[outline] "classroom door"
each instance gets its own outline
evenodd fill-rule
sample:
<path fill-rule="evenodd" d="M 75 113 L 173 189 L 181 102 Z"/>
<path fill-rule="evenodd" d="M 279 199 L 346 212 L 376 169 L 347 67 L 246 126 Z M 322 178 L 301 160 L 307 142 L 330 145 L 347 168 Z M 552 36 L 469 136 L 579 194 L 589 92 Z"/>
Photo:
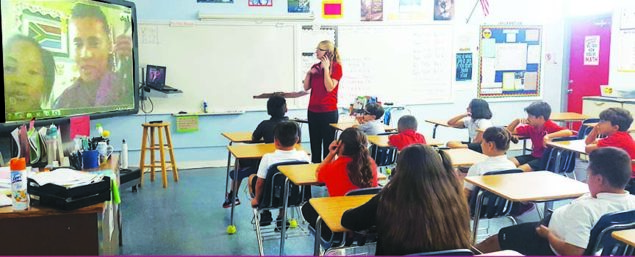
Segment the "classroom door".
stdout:
<path fill-rule="evenodd" d="M 569 75 L 567 107 L 567 112 L 573 112 L 582 113 L 582 96 L 600 96 L 600 85 L 607 85 L 609 77 L 609 64 L 611 33 L 611 15 L 601 15 L 603 16 L 581 17 L 570 20 L 570 46 Z"/>

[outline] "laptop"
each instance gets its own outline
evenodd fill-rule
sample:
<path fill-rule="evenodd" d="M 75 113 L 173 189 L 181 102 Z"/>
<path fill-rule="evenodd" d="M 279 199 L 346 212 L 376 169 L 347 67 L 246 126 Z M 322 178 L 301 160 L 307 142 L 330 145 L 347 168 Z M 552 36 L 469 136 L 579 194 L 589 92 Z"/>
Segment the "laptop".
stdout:
<path fill-rule="evenodd" d="M 146 74 L 146 86 L 147 86 L 159 91 L 178 91 L 178 90 L 169 86 L 165 85 L 166 71 L 166 67 L 162 66 L 151 65 L 147 65 Z"/>

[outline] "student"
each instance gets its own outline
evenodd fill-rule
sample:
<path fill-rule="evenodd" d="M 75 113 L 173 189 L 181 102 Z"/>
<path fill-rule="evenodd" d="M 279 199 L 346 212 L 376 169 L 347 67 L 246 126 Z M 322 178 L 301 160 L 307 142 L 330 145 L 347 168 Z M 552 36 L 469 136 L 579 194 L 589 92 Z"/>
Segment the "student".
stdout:
<path fill-rule="evenodd" d="M 88 107 L 121 104 L 129 102 L 134 92 L 128 90 L 127 83 L 133 83 L 131 74 L 127 77 L 115 70 L 114 56 L 123 61 L 120 66 L 131 67 L 132 42 L 131 37 L 122 35 L 113 40 L 111 36 L 111 29 L 104 13 L 99 6 L 79 3 L 73 7 L 69 22 L 69 40 L 72 46 L 71 51 L 75 59 L 79 75 L 77 79 L 73 81 L 71 86 L 65 89 L 55 102 L 54 108 Z"/>
<path fill-rule="evenodd" d="M 532 103 L 524 109 L 528 114 L 527 119 L 518 118 L 513 121 L 506 127 L 513 134 L 520 136 L 530 137 L 532 144 L 532 151 L 531 155 L 522 155 L 511 159 L 519 168 L 526 172 L 537 170 L 541 170 L 545 168 L 545 163 L 541 158 L 546 147 L 546 143 L 552 140 L 553 138 L 570 136 L 573 134 L 570 130 L 562 128 L 550 120 L 551 109 L 548 103 L 541 101 L 537 101 Z"/>
<path fill-rule="evenodd" d="M 421 134 L 417 132 L 418 123 L 415 117 L 411 115 L 403 115 L 398 121 L 398 134 L 393 135 L 389 136 L 388 141 L 389 145 L 396 147 L 399 152 L 404 148 L 412 144 L 418 143 L 422 144 L 426 144 L 425 137 Z"/>
<path fill-rule="evenodd" d="M 280 95 L 272 95 L 267 102 L 267 113 L 272 117 L 268 120 L 263 120 L 257 127 L 252 134 L 252 141 L 255 142 L 274 143 L 274 129 L 277 124 L 289 120 L 285 115 L 287 111 L 286 99 Z M 231 203 L 230 199 L 233 193 L 237 191 L 243 179 L 251 175 L 256 173 L 260 161 L 248 159 L 249 160 L 239 160 L 241 169 L 238 173 L 238 181 L 236 186 L 232 180 L 231 182 L 231 188 L 223 203 L 223 208 L 227 208 L 231 207 Z M 235 170 L 230 171 L 230 177 L 233 181 L 235 178 Z M 235 205 L 240 205 L 240 201 L 237 195 L 235 198 Z M 298 132 L 299 139 L 301 138 L 299 130 Z"/>
<path fill-rule="evenodd" d="M 339 140 L 332 142 L 329 148 L 329 153 L 316 170 L 316 177 L 319 182 L 324 183 L 330 196 L 342 196 L 351 190 L 378 186 L 377 173 L 377 167 L 368 150 L 366 135 L 357 128 L 348 128 L 341 133 Z M 311 204 L 305 204 L 302 208 L 302 212 L 305 220 L 308 221 L 310 226 L 314 228 L 318 216 L 317 213 Z M 322 237 L 326 238 L 330 237 L 331 232 L 323 227 Z"/>
<path fill-rule="evenodd" d="M 465 248 L 469 248 L 471 244 L 469 209 L 465 198 L 462 193 L 463 188 L 455 176 L 449 157 L 442 151 L 437 152 L 430 146 L 419 144 L 415 144 L 403 149 L 399 154 L 397 164 L 398 170 L 382 191 L 368 202 L 361 206 L 347 211 L 343 214 L 341 222 L 342 226 L 354 231 L 364 230 L 376 225 L 379 238 L 376 247 L 376 255 L 401 255 L 425 252 Z"/>
<path fill-rule="evenodd" d="M 611 146 L 619 148 L 625 151 L 629 154 L 630 158 L 635 160 L 635 142 L 628 132 L 627 132 L 633 121 L 633 119 L 629 111 L 621 108 L 608 108 L 600 113 L 600 122 L 594 127 L 585 140 L 586 146 L 585 150 L 588 154 L 599 147 L 604 147 Z M 631 165 L 632 172 L 630 181 L 626 188 L 631 194 L 635 194 L 635 163 Z M 600 135 L 605 135 L 608 137 L 601 139 L 596 138 Z"/>
<path fill-rule="evenodd" d="M 504 128 L 498 127 L 488 127 L 482 135 L 483 140 L 481 141 L 482 151 L 484 155 L 488 156 L 488 158 L 470 167 L 466 176 L 480 176 L 489 172 L 507 170 L 516 168 L 515 164 L 506 157 L 506 152 L 509 148 L 512 136 L 510 132 Z M 469 196 L 472 190 L 474 190 L 474 185 L 468 182 L 464 182 L 466 196 Z"/>
<path fill-rule="evenodd" d="M 357 118 L 359 125 L 353 126 L 358 128 L 367 135 L 376 135 L 385 132 L 384 126 L 379 119 L 384 115 L 384 110 L 382 106 L 378 104 L 374 103 L 372 104 L 367 104 L 365 107 L 363 116 Z"/>
<path fill-rule="evenodd" d="M 339 52 L 332 41 L 324 40 L 319 43 L 316 48 L 315 55 L 320 62 L 313 65 L 307 72 L 303 83 L 305 91 L 311 90 L 307 116 L 310 138 L 312 161 L 314 163 L 320 163 L 322 159 L 328 154 L 328 146 L 334 140 L 335 130 L 329 124 L 338 122 L 338 115 L 337 106 L 339 82 L 343 75 Z"/>
<path fill-rule="evenodd" d="M 604 214 L 635 209 L 635 196 L 628 194 L 624 189 L 631 175 L 631 169 L 630 158 L 627 153 L 618 148 L 612 147 L 598 148 L 589 154 L 590 161 L 587 171 L 587 182 L 590 192 L 573 201 L 569 204 L 554 210 L 547 227 L 539 222 L 525 223 L 501 229 L 498 234 L 490 237 L 475 247 L 486 253 L 496 251 L 501 249 L 517 251 L 525 255 L 556 255 L 581 256 L 589 242 L 591 230 L 596 223 Z"/>
<path fill-rule="evenodd" d="M 248 180 L 249 184 L 250 193 L 253 197 L 251 200 L 251 206 L 257 206 L 261 199 L 265 184 L 265 180 L 270 166 L 278 163 L 296 161 L 304 161 L 309 162 L 310 160 L 309 156 L 303 151 L 299 151 L 294 148 L 295 144 L 299 142 L 299 134 L 298 136 L 299 126 L 294 122 L 286 121 L 278 124 L 274 130 L 274 143 L 276 148 L 275 152 L 263 155 L 257 173 L 250 175 Z M 268 211 L 263 211 L 261 215 L 260 222 L 261 226 L 269 225 L 272 220 L 272 214 Z M 280 211 L 277 220 L 278 227 L 282 226 L 282 218 L 283 212 Z"/>
<path fill-rule="evenodd" d="M 447 122 L 449 126 L 457 128 L 467 128 L 471 142 L 448 141 L 447 146 L 450 148 L 468 148 L 478 152 L 482 152 L 481 145 L 482 137 L 483 131 L 493 125 L 490 119 L 492 118 L 492 114 L 488 104 L 484 99 L 472 99 L 467 108 L 467 112 L 454 117 Z"/>
<path fill-rule="evenodd" d="M 8 103 L 4 104 L 6 113 L 38 111 L 45 109 L 50 109 L 50 96 L 55 80 L 55 65 L 53 57 L 50 52 L 44 49 L 32 38 L 18 34 L 16 34 L 8 40 L 3 51 L 6 54 L 3 56 L 4 72 L 5 93 L 8 97 Z"/>

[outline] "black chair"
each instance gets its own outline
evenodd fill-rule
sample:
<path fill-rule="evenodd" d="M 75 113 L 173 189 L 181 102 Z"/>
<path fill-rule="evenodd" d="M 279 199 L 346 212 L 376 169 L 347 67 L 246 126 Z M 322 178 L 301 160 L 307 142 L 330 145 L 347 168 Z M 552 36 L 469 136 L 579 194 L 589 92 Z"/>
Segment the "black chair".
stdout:
<path fill-rule="evenodd" d="M 574 179 L 577 179 L 575 173 L 573 172 L 575 168 L 575 161 L 578 155 L 577 153 L 571 151 L 567 151 L 556 149 L 552 147 L 547 147 L 544 152 L 542 157 L 545 164 L 544 169 L 552 172 L 556 172 L 563 175 L 572 174 Z M 576 140 L 579 138 L 576 136 L 556 138 L 552 140 L 553 142 L 564 141 Z M 560 156 L 561 159 L 559 167 L 556 166 L 558 155 L 558 151 L 561 151 Z"/>
<path fill-rule="evenodd" d="M 590 118 L 592 119 L 587 119 L 583 121 L 580 127 L 577 135 L 577 139 L 583 139 L 592 131 L 593 127 L 588 125 L 590 123 L 597 123 L 601 120 L 598 118 Z"/>
<path fill-rule="evenodd" d="M 514 225 L 517 224 L 516 220 L 509 214 L 520 205 L 518 203 L 514 203 L 506 199 L 496 195 L 488 191 L 481 190 L 479 187 L 476 187 L 471 193 L 469 198 L 470 216 L 473 219 L 489 219 L 501 217 L 508 217 Z M 518 173 L 522 173 L 523 171 L 519 169 L 511 169 L 509 170 L 495 171 L 484 174 L 484 176 L 495 175 Z M 478 227 L 478 222 L 473 229 L 473 237 L 476 238 Z M 481 201 L 481 206 L 477 206 L 477 201 Z M 478 216 L 475 214 L 478 213 Z"/>
<path fill-rule="evenodd" d="M 632 253 L 626 253 L 627 246 L 623 243 L 614 239 L 611 235 L 612 231 L 617 231 L 635 228 L 635 210 L 626 211 L 604 214 L 591 230 L 591 234 L 589 238 L 589 242 L 583 254 L 586 256 L 592 256 L 602 248 L 601 256 L 621 256 L 632 255 Z"/>
<path fill-rule="evenodd" d="M 275 164 L 270 166 L 267 172 L 264 189 L 261 196 L 260 201 L 258 206 L 253 208 L 256 232 L 260 255 L 264 257 L 263 237 L 261 231 L 260 220 L 259 216 L 262 211 L 269 210 L 279 209 L 284 207 L 284 201 L 285 183 L 289 186 L 288 190 L 287 207 L 298 207 L 311 198 L 311 191 L 309 186 L 300 187 L 287 182 L 287 178 L 278 170 L 278 166 L 285 165 L 307 164 L 309 162 L 295 161 L 285 162 Z M 280 255 L 282 255 L 284 250 L 284 242 L 285 238 L 281 238 Z M 282 226 L 286 226 L 286 221 L 282 221 Z"/>
<path fill-rule="evenodd" d="M 471 250 L 467 249 L 453 249 L 451 250 L 447 250 L 428 252 L 424 252 L 412 254 L 408 254 L 407 256 L 474 256 L 474 254 Z"/>

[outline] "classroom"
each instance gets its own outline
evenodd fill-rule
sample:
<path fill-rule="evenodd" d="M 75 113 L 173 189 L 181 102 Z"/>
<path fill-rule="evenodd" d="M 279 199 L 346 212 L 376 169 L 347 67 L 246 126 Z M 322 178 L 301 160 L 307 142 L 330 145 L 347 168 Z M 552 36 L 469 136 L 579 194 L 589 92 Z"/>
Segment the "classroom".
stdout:
<path fill-rule="evenodd" d="M 635 2 L 626 0 L 296 0 L 1 0 L 4 114 L 0 119 L 0 228 L 0 255 L 492 255 L 597 255 L 633 256 L 635 243 Z"/>

